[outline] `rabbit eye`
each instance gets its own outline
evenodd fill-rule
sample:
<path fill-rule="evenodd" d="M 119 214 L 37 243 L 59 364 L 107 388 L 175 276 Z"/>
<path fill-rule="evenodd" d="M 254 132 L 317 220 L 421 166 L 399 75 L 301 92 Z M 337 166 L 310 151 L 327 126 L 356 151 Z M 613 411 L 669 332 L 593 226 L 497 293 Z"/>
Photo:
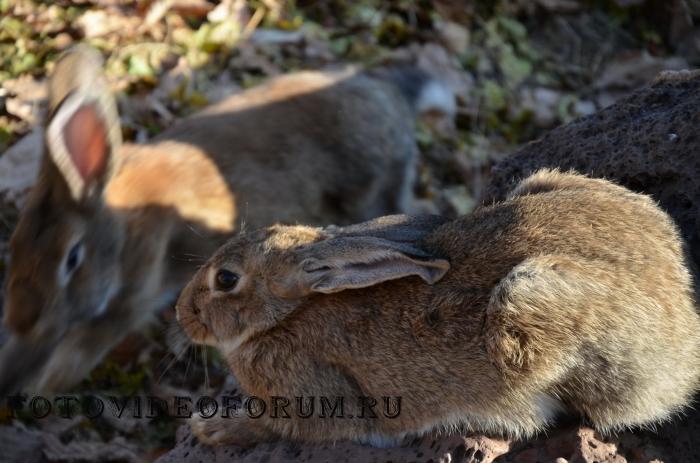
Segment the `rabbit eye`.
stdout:
<path fill-rule="evenodd" d="M 65 268 L 66 266 L 66 273 L 70 273 L 76 269 L 80 264 L 82 260 L 82 243 L 78 242 L 71 248 L 66 259 Z"/>
<path fill-rule="evenodd" d="M 239 280 L 239 275 L 230 271 L 222 269 L 217 272 L 216 277 L 216 289 L 220 291 L 229 291 L 234 289 Z"/>

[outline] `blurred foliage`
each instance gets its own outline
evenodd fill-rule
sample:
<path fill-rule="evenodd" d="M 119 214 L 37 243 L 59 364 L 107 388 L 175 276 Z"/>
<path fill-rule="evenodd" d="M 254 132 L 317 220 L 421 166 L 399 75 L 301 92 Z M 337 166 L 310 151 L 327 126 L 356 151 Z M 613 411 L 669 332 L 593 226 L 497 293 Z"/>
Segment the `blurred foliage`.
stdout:
<path fill-rule="evenodd" d="M 384 62 L 393 50 L 415 44 L 450 41 L 442 34 L 445 21 L 458 25 L 468 33 L 468 47 L 463 50 L 452 50 L 465 72 L 474 80 L 470 94 L 463 96 L 463 105 L 478 105 L 474 120 L 463 129 L 503 135 L 509 143 L 521 143 L 538 132 L 528 129 L 526 110 L 510 111 L 522 85 L 566 86 L 566 73 L 561 64 L 541 54 L 532 38 L 547 10 L 532 2 L 512 0 L 487 1 L 361 0 L 288 0 L 232 0 L 214 4 L 203 0 L 115 1 L 80 1 L 0 0 L 0 83 L 23 76 L 43 77 L 60 53 L 76 41 L 85 41 L 101 49 L 107 58 L 107 74 L 118 83 L 117 88 L 132 94 L 156 87 L 164 74 L 178 65 L 181 56 L 185 66 L 202 72 L 203 78 L 191 75 L 170 91 L 168 109 L 181 116 L 207 104 L 206 82 L 226 71 L 239 86 L 249 87 L 272 73 L 323 65 L 338 61 L 357 61 L 370 65 Z M 616 1 L 561 1 L 562 5 L 579 4 L 578 12 L 596 11 L 610 18 L 607 26 L 633 34 L 638 45 L 646 45 L 661 50 L 667 31 L 649 21 L 649 8 L 642 5 L 622 6 Z M 304 46 L 315 43 L 322 49 L 322 58 L 313 59 L 285 43 L 266 43 L 257 48 L 258 62 L 240 50 L 240 44 L 260 29 L 302 33 Z M 13 115 L 0 105 L 0 147 L 9 145 L 28 130 L 28 125 L 13 121 Z M 144 124 L 146 136 L 162 130 L 163 120 Z M 130 130 L 127 123 L 126 135 L 133 138 L 138 130 Z"/>
<path fill-rule="evenodd" d="M 131 396 L 136 395 L 145 388 L 146 371 L 142 369 L 138 369 L 130 371 L 108 359 L 93 371 L 89 379 L 85 381 L 85 385 L 96 388 L 104 393 L 111 393 L 123 396 Z"/>

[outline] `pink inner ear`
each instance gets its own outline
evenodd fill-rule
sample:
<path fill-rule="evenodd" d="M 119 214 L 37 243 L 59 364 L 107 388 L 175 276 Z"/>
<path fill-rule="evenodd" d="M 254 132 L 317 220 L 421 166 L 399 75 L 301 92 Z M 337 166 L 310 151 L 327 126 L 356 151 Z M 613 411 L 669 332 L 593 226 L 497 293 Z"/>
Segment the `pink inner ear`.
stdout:
<path fill-rule="evenodd" d="M 64 127 L 63 132 L 66 147 L 73 162 L 81 176 L 86 183 L 96 179 L 103 171 L 106 165 L 108 153 L 107 138 L 107 130 L 94 105 L 88 105 L 77 110 Z"/>

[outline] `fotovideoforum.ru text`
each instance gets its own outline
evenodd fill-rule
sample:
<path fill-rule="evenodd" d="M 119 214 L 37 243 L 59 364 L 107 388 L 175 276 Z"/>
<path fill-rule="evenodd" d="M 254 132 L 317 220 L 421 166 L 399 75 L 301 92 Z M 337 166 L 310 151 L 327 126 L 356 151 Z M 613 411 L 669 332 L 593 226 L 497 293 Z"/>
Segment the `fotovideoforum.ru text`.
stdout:
<path fill-rule="evenodd" d="M 152 419 L 161 416 L 172 416 L 178 418 L 191 418 L 195 413 L 205 419 L 214 417 L 231 418 L 241 413 L 252 419 L 260 418 L 265 415 L 275 419 L 289 419 L 294 416 L 304 419 L 316 418 L 325 419 L 376 419 L 383 417 L 390 419 L 398 417 L 401 412 L 401 396 L 385 396 L 379 397 L 359 396 L 350 398 L 341 396 L 303 396 L 291 397 L 272 396 L 267 400 L 253 395 L 242 400 L 240 396 L 229 396 L 225 395 L 215 398 L 208 396 L 202 396 L 195 399 L 187 396 L 175 396 L 167 399 L 154 396 L 130 396 L 60 395 L 50 399 L 44 396 L 8 396 L 5 401 L 6 414 L 13 419 L 21 415 L 39 419 L 54 415 L 69 419 L 79 414 L 91 419 L 96 419 L 107 413 L 118 419 L 123 417 Z M 356 413 L 348 413 L 351 409 Z"/>

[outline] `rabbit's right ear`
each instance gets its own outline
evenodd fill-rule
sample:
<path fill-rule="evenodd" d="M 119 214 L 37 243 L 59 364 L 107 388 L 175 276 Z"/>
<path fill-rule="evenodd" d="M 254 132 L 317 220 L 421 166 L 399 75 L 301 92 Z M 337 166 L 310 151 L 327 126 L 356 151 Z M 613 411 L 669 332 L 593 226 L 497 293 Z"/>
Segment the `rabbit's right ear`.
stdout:
<path fill-rule="evenodd" d="M 47 129 L 47 162 L 53 163 L 64 180 L 74 201 L 82 201 L 99 195 L 117 168 L 115 153 L 121 142 L 121 132 L 115 103 L 102 72 L 102 60 L 97 51 L 85 46 L 79 46 L 68 52 L 57 62 L 49 84 L 49 123 Z"/>

